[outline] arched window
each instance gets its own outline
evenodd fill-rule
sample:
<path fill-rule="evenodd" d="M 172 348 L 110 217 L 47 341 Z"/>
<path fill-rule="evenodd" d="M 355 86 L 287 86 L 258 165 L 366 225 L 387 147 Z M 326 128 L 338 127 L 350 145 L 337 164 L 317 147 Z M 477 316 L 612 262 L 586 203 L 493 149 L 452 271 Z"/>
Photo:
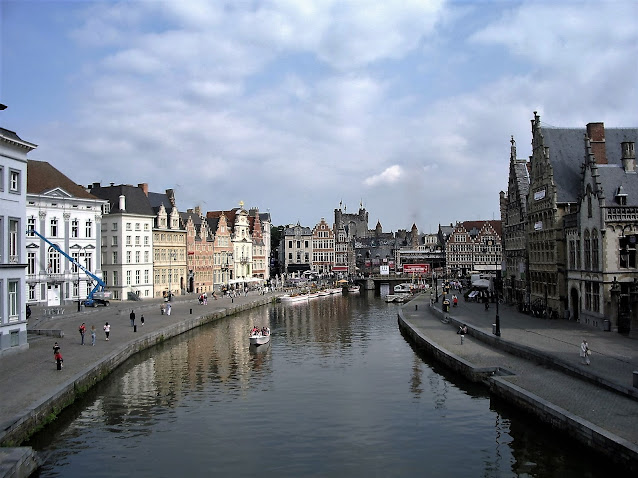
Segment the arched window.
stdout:
<path fill-rule="evenodd" d="M 584 266 L 585 270 L 591 270 L 591 242 L 589 230 L 585 230 L 584 235 Z"/>
<path fill-rule="evenodd" d="M 593 214 L 592 209 L 592 190 L 590 185 L 588 185 L 587 188 L 587 203 L 588 213 L 588 217 L 591 218 Z"/>
<path fill-rule="evenodd" d="M 47 272 L 51 274 L 59 274 L 61 270 L 60 256 L 59 252 L 52 247 L 48 248 L 48 261 Z"/>

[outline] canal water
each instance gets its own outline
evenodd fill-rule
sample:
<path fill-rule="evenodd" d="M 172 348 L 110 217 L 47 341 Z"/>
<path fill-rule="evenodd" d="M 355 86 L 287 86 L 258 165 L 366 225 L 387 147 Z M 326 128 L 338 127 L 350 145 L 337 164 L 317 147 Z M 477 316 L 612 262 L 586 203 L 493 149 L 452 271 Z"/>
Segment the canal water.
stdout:
<path fill-rule="evenodd" d="M 397 325 L 397 305 L 386 303 L 369 291 L 358 295 L 317 298 L 305 303 L 266 306 L 212 323 L 139 354 L 97 386 L 29 443 L 47 457 L 36 477 L 196 477 L 203 476 L 246 477 L 478 477 L 580 477 L 617 476 L 604 461 L 487 394 L 486 389 L 458 378 L 419 354 L 401 334 Z M 247 335 L 252 325 L 271 327 L 272 342 L 255 350 L 249 347 Z"/>

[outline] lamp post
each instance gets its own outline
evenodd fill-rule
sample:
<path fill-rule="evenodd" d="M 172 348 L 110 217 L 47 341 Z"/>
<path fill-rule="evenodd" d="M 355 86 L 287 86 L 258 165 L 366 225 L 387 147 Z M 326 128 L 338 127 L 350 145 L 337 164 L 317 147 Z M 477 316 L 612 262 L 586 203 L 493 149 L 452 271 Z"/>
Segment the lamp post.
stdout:
<path fill-rule="evenodd" d="M 494 246 L 495 260 L 495 270 L 494 285 L 496 308 L 496 313 L 495 322 L 494 335 L 499 336 L 501 335 L 500 328 L 499 303 L 498 285 L 497 276 L 498 257 L 496 247 L 496 242 L 491 239 L 487 241 L 487 246 Z"/>
<path fill-rule="evenodd" d="M 169 252 L 170 263 L 169 275 L 168 273 L 169 279 L 169 283 L 168 300 L 170 303 L 172 296 L 172 288 L 171 281 L 172 283 L 173 265 L 173 261 L 177 253 L 173 252 Z"/>

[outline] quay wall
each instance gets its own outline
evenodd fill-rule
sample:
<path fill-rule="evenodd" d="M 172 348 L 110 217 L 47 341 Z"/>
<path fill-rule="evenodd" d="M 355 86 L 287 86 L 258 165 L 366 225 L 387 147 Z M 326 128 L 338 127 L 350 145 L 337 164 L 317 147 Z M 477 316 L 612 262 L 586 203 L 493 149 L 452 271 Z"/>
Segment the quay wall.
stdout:
<path fill-rule="evenodd" d="M 445 349 L 422 333 L 404 316 L 402 308 L 398 314 L 398 324 L 402 334 L 420 349 L 453 371 L 475 382 L 483 383 L 489 388 L 490 392 L 530 414 L 551 427 L 559 430 L 586 446 L 602 454 L 633 473 L 638 473 L 638 447 L 632 443 L 613 434 L 545 400 L 534 394 L 500 378 L 501 375 L 511 375 L 509 371 L 497 367 L 479 368 Z M 452 324 L 458 325 L 458 322 L 435 308 L 430 308 L 431 312 L 439 318 L 448 318 Z M 468 335 L 486 334 L 473 328 Z M 535 358 L 538 354 L 534 351 L 530 351 L 529 359 Z M 514 350 L 515 355 L 524 356 L 523 350 Z M 492 344 L 498 348 L 502 344 Z M 494 340 L 488 336 L 488 340 Z"/>
<path fill-rule="evenodd" d="M 156 331 L 146 334 L 118 349 L 102 359 L 92 367 L 72 378 L 60 387 L 49 397 L 36 404 L 4 430 L 0 430 L 0 447 L 18 446 L 56 417 L 62 410 L 70 405 L 92 387 L 108 375 L 132 356 L 139 352 L 147 349 L 202 325 L 215 321 L 221 318 L 234 315 L 240 312 L 265 305 L 276 299 L 272 297 L 264 297 L 250 302 L 229 307 L 213 313 L 182 320 Z"/>

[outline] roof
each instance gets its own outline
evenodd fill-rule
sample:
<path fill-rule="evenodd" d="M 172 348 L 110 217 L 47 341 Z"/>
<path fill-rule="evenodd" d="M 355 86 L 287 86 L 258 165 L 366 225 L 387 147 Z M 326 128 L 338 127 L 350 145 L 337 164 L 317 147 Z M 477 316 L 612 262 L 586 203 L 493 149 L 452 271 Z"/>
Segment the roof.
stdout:
<path fill-rule="evenodd" d="M 166 193 L 158 193 L 148 192 L 148 200 L 150 205 L 154 211 L 158 212 L 160 208 L 163 204 L 165 209 L 169 214 L 171 210 L 172 212 L 173 207 Z"/>
<path fill-rule="evenodd" d="M 108 200 L 110 204 L 110 210 L 109 214 L 115 214 L 122 213 L 153 216 L 156 215 L 151 206 L 148 198 L 144 192 L 140 187 L 129 185 L 107 186 L 109 187 L 93 186 L 91 189 L 91 193 L 99 198 Z M 125 211 L 119 210 L 119 197 L 122 195 L 126 197 Z"/>
<path fill-rule="evenodd" d="M 100 199 L 87 191 L 58 170 L 49 163 L 45 161 L 37 161 L 28 159 L 27 164 L 27 194 L 44 194 L 57 188 L 64 190 L 72 196 L 78 198 L 95 200 Z"/>
<path fill-rule="evenodd" d="M 541 126 L 544 147 L 549 147 L 549 159 L 553 169 L 554 182 L 557 188 L 557 203 L 563 203 L 576 202 L 581 192 L 582 177 L 581 168 L 585 161 L 585 143 L 584 139 L 587 132 L 586 128 L 557 128 Z M 605 148 L 608 165 L 622 168 L 622 160 L 621 143 L 627 141 L 638 142 L 638 128 L 605 128 Z M 598 165 L 599 170 L 606 169 L 605 165 Z M 606 195 L 611 195 L 611 191 L 605 189 Z"/>

